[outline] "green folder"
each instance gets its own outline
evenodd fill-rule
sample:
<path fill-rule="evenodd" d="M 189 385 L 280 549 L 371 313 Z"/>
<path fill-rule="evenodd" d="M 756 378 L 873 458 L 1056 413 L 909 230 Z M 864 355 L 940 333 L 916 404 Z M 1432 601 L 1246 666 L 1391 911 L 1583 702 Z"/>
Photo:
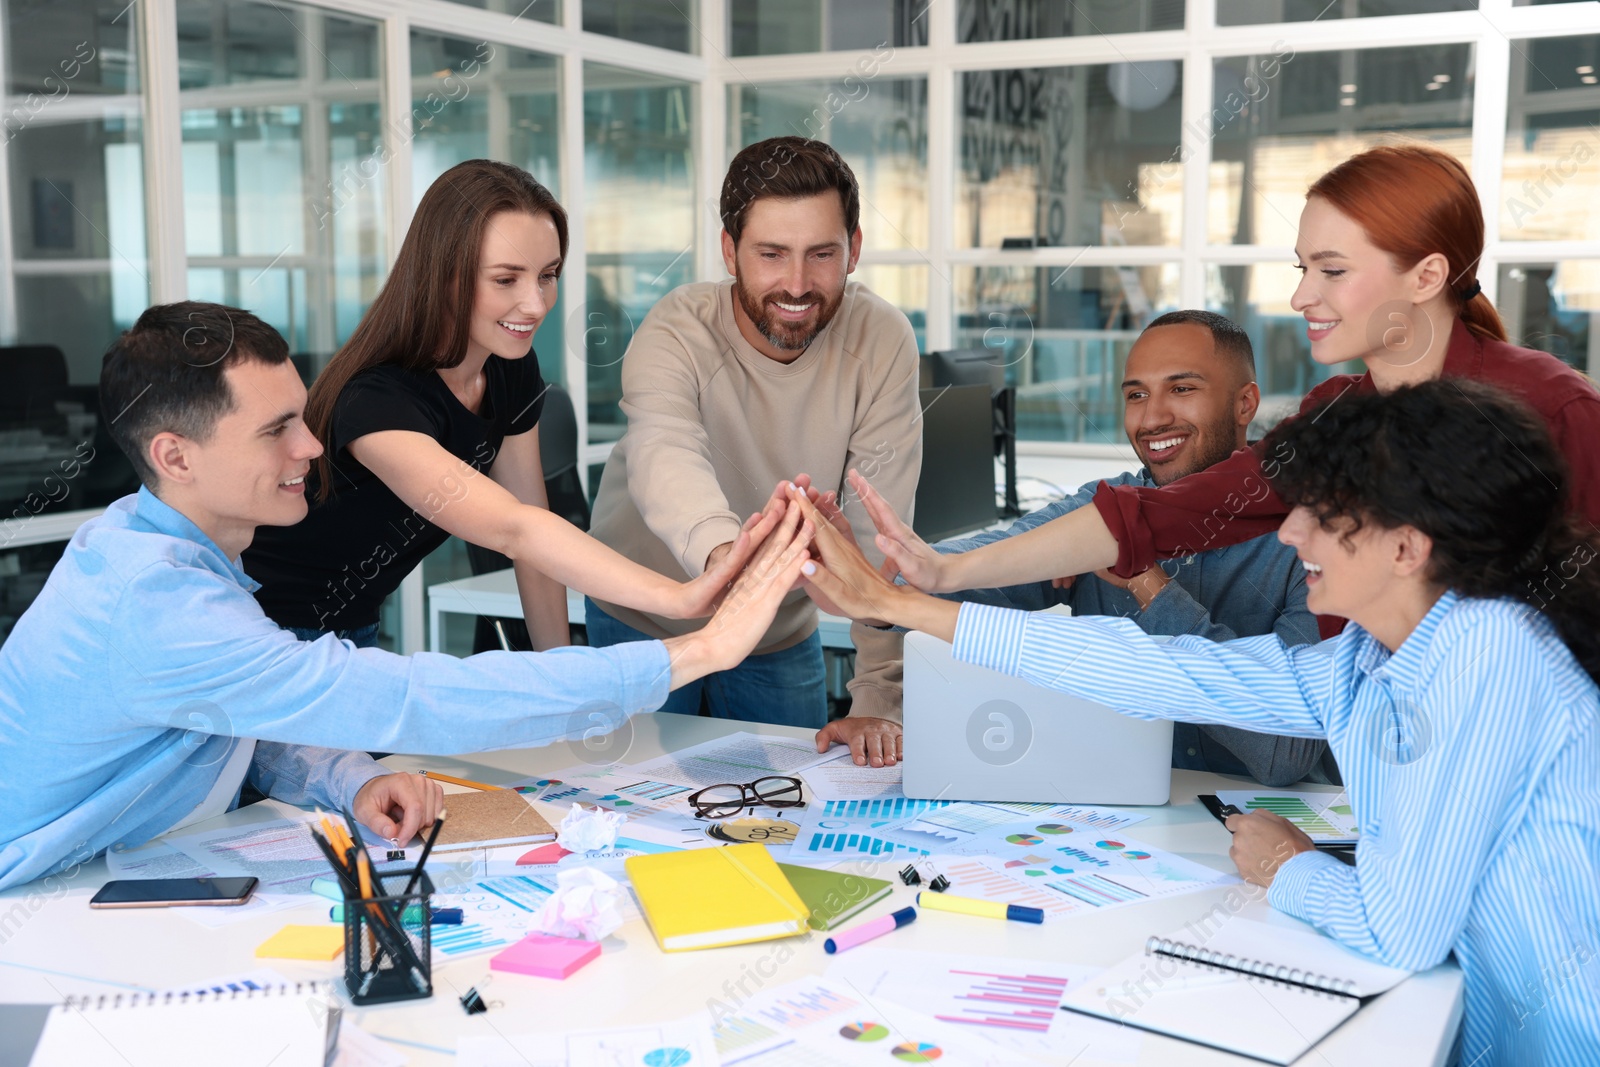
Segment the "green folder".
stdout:
<path fill-rule="evenodd" d="M 824 931 L 831 929 L 861 912 L 871 905 L 889 896 L 891 889 L 891 881 L 865 877 L 857 874 L 778 863 L 779 867 L 810 912 L 808 923 L 811 928 Z"/>

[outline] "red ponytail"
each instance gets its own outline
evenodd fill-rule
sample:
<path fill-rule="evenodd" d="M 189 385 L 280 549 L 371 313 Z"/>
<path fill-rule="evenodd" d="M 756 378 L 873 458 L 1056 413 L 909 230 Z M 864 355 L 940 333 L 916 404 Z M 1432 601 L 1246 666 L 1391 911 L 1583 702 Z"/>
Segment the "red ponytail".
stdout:
<path fill-rule="evenodd" d="M 1377 147 L 1346 160 L 1315 181 L 1306 195 L 1321 197 L 1362 226 L 1370 242 L 1393 257 L 1400 270 L 1409 269 L 1429 254 L 1441 253 L 1449 263 L 1448 298 L 1463 323 L 1477 337 L 1505 341 L 1507 334 L 1494 305 L 1481 292 L 1476 273 L 1484 251 L 1484 225 L 1481 204 L 1467 170 L 1456 158 L 1430 145 L 1413 144 Z"/>

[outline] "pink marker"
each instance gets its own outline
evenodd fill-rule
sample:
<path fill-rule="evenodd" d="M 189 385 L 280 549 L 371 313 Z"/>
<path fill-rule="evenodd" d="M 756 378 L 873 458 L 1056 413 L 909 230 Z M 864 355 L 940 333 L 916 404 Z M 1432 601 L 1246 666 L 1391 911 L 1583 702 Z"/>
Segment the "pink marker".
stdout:
<path fill-rule="evenodd" d="M 844 931 L 824 942 L 825 953 L 832 954 L 844 951 L 888 933 L 915 920 L 917 916 L 915 908 L 907 907 L 883 917 L 863 923 Z"/>

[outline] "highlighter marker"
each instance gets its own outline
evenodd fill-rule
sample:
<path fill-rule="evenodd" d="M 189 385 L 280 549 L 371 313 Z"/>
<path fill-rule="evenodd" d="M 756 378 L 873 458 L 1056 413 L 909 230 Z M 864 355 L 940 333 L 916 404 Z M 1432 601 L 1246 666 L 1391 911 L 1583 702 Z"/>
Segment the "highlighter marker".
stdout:
<path fill-rule="evenodd" d="M 1043 924 L 1044 914 L 1042 909 L 951 895 L 919 892 L 917 896 L 918 904 L 925 908 L 998 919 Z"/>
<path fill-rule="evenodd" d="M 841 952 L 888 933 L 915 920 L 917 916 L 916 909 L 907 907 L 890 914 L 858 925 L 838 933 L 824 941 L 824 951 L 829 954 Z"/>

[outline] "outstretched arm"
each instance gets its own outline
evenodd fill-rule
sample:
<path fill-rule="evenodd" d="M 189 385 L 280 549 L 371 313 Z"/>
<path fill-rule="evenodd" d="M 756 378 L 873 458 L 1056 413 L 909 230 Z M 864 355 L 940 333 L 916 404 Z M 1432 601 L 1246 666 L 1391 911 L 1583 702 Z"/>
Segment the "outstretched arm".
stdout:
<path fill-rule="evenodd" d="M 529 560 L 513 560 L 513 569 L 533 650 L 541 651 L 570 644 L 565 587 L 551 578 Z M 523 505 L 549 510 L 539 449 L 538 430 L 536 424 L 533 429 L 505 439 L 488 473 L 490 478 L 509 492 Z"/>
<path fill-rule="evenodd" d="M 425 433 L 388 429 L 360 437 L 348 446 L 352 455 L 376 475 L 407 504 L 451 534 L 508 556 L 515 563 L 530 564 L 554 581 L 596 598 L 667 617 L 697 617 L 710 614 L 730 581 L 741 571 L 755 548 L 778 521 L 776 508 L 747 522 L 722 563 L 688 583 L 677 583 L 629 560 L 546 509 L 522 503 L 506 489 L 457 459 Z"/>
<path fill-rule="evenodd" d="M 1011 586 L 1095 571 L 1117 562 L 1118 546 L 1096 508 L 1081 507 L 1029 531 L 955 555 L 941 555 L 912 531 L 858 472 L 850 472 L 850 485 L 860 496 L 878 532 L 875 543 L 909 584 L 932 594 L 968 589 Z"/>

